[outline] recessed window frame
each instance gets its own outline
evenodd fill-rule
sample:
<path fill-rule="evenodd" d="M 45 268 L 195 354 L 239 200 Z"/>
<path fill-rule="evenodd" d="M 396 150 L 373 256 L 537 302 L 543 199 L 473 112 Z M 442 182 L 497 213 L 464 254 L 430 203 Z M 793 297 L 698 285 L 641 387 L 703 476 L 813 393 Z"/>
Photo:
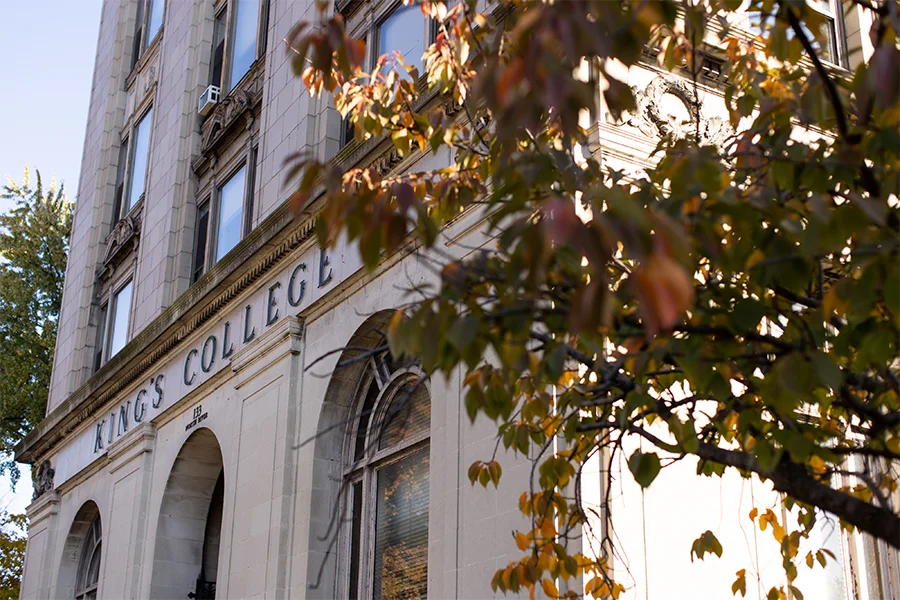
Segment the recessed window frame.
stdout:
<path fill-rule="evenodd" d="M 369 358 L 367 369 L 357 393 L 351 421 L 352 427 L 346 436 L 343 448 L 341 510 L 343 525 L 339 542 L 340 572 L 338 597 L 354 600 L 368 600 L 374 597 L 378 516 L 377 511 L 379 474 L 405 460 L 423 455 L 429 470 L 429 496 L 426 513 L 431 513 L 430 484 L 431 414 L 432 398 L 430 384 L 421 368 L 416 364 L 392 365 L 388 352 Z M 429 420 L 426 429 L 394 443 L 382 446 L 386 423 L 393 401 L 401 397 L 404 386 L 409 384 L 423 386 L 429 405 Z M 426 541 L 426 573 L 425 580 L 427 597 L 427 546 Z"/>
<path fill-rule="evenodd" d="M 132 119 L 122 135 L 119 150 L 119 163 L 116 169 L 116 187 L 112 210 L 111 229 L 145 199 L 149 179 L 153 137 L 153 105 L 149 104 L 134 114 L 141 116 Z M 141 126 L 147 124 L 147 154 L 145 158 L 144 179 L 144 185 L 137 198 L 132 200 L 132 181 L 134 176 L 135 158 Z"/>
<path fill-rule="evenodd" d="M 116 286 L 112 287 L 106 305 L 105 325 L 103 355 L 102 363 L 106 363 L 122 349 L 117 349 L 113 352 L 112 347 L 114 330 L 116 325 L 116 317 L 123 308 L 119 302 L 119 296 L 126 288 L 130 286 L 128 305 L 123 309 L 127 310 L 124 333 L 125 341 L 122 347 L 124 348 L 130 340 L 131 334 L 133 310 L 135 296 L 134 275 L 130 274 L 119 282 Z"/>
<path fill-rule="evenodd" d="M 832 34 L 830 56 L 819 50 L 819 55 L 821 59 L 830 64 L 846 68 L 848 60 L 846 30 L 841 0 L 806 0 L 807 8 L 816 12 L 823 16 L 830 25 L 830 30 Z M 748 31 L 759 34 L 763 31 L 762 16 L 758 11 L 747 11 L 746 14 Z M 768 18 L 774 18 L 770 14 Z"/>
<path fill-rule="evenodd" d="M 253 145 L 238 161 L 224 172 L 225 176 L 219 177 L 214 176 L 207 192 L 200 195 L 201 199 L 197 204 L 197 209 L 191 263 L 191 284 L 195 283 L 207 271 L 218 262 L 216 258 L 218 247 L 218 231 L 220 218 L 222 189 L 243 169 L 245 169 L 242 205 L 240 243 L 252 230 L 254 205 L 259 161 L 258 145 Z M 204 237 L 201 225 L 201 219 L 204 210 L 208 211 L 207 225 Z"/>
<path fill-rule="evenodd" d="M 102 532 L 100 518 L 98 514 L 92 522 L 83 541 L 76 579 L 74 600 L 95 600 L 98 596 L 100 566 L 102 561 Z"/>
<path fill-rule="evenodd" d="M 258 0 L 257 9 L 256 40 L 254 58 L 246 70 L 234 81 L 232 71 L 234 44 L 239 13 L 238 6 L 241 1 L 253 1 L 251 0 L 224 0 L 216 6 L 213 20 L 213 38 L 210 65 L 209 84 L 214 85 L 217 78 L 219 82 L 218 86 L 226 95 L 236 88 L 243 79 L 252 69 L 253 64 L 265 57 L 267 46 L 268 25 L 271 0 Z M 216 42 L 216 21 L 223 16 L 225 25 L 224 41 L 221 64 L 218 76 L 214 71 L 214 58 Z"/>
<path fill-rule="evenodd" d="M 359 26 L 354 28 L 352 37 L 363 41 L 365 45 L 364 63 L 362 67 L 364 71 L 371 71 L 380 55 L 379 50 L 382 27 L 400 10 L 421 10 L 418 4 L 404 5 L 402 0 L 394 0 L 377 9 L 369 8 L 367 13 L 362 18 L 363 23 Z M 438 22 L 434 19 L 423 14 L 423 53 L 436 39 L 438 31 Z M 341 117 L 339 147 L 343 148 L 354 140 L 354 128 L 347 119 Z M 420 79 L 425 76 L 423 63 L 419 70 Z"/>
<path fill-rule="evenodd" d="M 150 44 L 164 27 L 166 12 L 166 0 L 137 0 L 137 9 L 132 51 L 132 60 L 131 65 L 132 69 L 135 67 L 140 59 L 145 53 Z M 158 7 L 160 11 L 159 16 L 160 20 L 159 24 L 154 31 L 150 30 L 150 20 L 154 15 L 153 9 Z"/>

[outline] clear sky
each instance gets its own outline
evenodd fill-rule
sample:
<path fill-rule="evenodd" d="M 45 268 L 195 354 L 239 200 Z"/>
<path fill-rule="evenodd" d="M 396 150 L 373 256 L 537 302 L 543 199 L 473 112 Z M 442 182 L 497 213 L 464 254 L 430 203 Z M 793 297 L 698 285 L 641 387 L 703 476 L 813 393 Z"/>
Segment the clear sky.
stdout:
<path fill-rule="evenodd" d="M 64 183 L 70 199 L 76 196 L 101 9 L 102 0 L 0 0 L 0 181 L 6 184 L 6 176 L 21 182 L 24 166 L 39 168 L 44 178 L 54 177 Z M 5 211 L 9 205 L 0 203 L 0 211 Z"/>
<path fill-rule="evenodd" d="M 44 178 L 54 177 L 64 183 L 70 199 L 75 200 L 81 160 L 102 0 L 0 0 L 0 182 L 5 183 L 8 175 L 18 182 L 22 180 L 24 166 L 40 169 Z M 31 496 L 30 473 L 23 468 L 22 478 L 14 494 L 10 489 L 8 477 L 0 478 L 0 508 L 22 513 Z M 0 213 L 9 209 L 9 203 L 0 199 Z"/>

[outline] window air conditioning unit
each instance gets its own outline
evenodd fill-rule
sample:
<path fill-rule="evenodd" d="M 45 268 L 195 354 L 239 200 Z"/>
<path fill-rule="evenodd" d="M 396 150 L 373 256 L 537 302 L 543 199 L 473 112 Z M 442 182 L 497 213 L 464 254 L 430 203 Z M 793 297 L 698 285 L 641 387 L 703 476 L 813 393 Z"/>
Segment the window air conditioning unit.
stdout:
<path fill-rule="evenodd" d="M 219 101 L 221 91 L 219 87 L 211 84 L 200 96 L 198 106 L 198 114 L 201 116 L 207 116 Z"/>

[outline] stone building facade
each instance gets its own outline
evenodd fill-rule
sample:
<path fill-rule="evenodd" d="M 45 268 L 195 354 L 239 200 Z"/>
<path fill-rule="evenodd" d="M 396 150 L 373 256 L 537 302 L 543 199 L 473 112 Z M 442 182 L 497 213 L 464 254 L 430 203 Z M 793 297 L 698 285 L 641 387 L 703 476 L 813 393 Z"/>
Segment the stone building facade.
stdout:
<path fill-rule="evenodd" d="M 490 596 L 489 578 L 517 554 L 509 533 L 522 525 L 515 499 L 528 484 L 530 466 L 508 458 L 499 490 L 472 489 L 464 473 L 468 464 L 493 452 L 495 430 L 490 422 L 470 425 L 461 408 L 461 377 L 434 380 L 412 391 L 416 365 L 394 363 L 380 348 L 386 314 L 401 301 L 401 289 L 431 276 L 412 247 L 387 258 L 373 275 L 364 274 L 356 250 L 343 244 L 323 253 L 313 239 L 313 213 L 296 219 L 285 204 L 292 190 L 286 175 L 288 157 L 303 150 L 346 166 L 375 164 L 390 172 L 450 160 L 441 154 L 398 159 L 385 141 L 352 142 L 327 98 L 310 98 L 292 71 L 282 40 L 297 22 L 317 17 L 313 0 L 104 0 L 82 164 L 47 417 L 20 445 L 18 459 L 35 465 L 36 481 L 22 589 L 22 598 L 480 598 Z M 692 88 L 648 64 L 628 74 L 639 95 L 639 112 L 616 124 L 601 110 L 593 117 L 594 151 L 615 169 L 645 165 L 660 132 L 698 118 L 710 140 L 727 133 L 715 59 L 710 56 L 698 115 Z M 393 46 L 423 50 L 432 29 L 419 14 L 388 0 L 338 1 L 354 32 L 369 38 L 370 59 Z M 831 598 L 876 600 L 898 570 L 870 542 L 840 538 L 837 545 L 868 574 L 862 590 L 847 584 Z M 621 526 L 644 573 L 662 572 L 676 563 L 647 550 L 650 497 L 631 502 L 638 488 L 623 482 Z M 842 17 L 835 0 L 835 56 L 851 56 L 848 47 L 866 43 L 856 11 Z M 414 401 L 377 447 L 359 441 L 390 412 L 393 399 L 408 391 Z M 450 248 L 480 244 L 480 215 L 469 212 L 444 232 Z M 653 588 L 652 578 L 637 577 L 629 595 L 642 597 Z M 731 581 L 711 587 L 710 597 L 720 597 Z M 666 598 L 699 596 L 668 590 Z"/>

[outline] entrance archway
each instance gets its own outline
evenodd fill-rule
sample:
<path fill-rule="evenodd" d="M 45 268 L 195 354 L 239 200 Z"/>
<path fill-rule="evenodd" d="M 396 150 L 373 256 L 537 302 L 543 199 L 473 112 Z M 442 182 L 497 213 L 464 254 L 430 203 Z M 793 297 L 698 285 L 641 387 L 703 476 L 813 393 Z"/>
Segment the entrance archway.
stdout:
<path fill-rule="evenodd" d="M 150 595 L 154 599 L 179 599 L 191 598 L 205 600 L 215 598 L 224 496 L 224 476 L 221 450 L 215 435 L 208 429 L 202 428 L 191 435 L 180 450 L 171 470 L 162 500 L 157 528 Z"/>
<path fill-rule="evenodd" d="M 96 598 L 98 593 L 102 542 L 102 529 L 99 509 L 93 501 L 87 501 L 77 512 L 65 541 L 58 583 L 58 596 L 62 598 L 73 598 L 90 600 Z"/>

